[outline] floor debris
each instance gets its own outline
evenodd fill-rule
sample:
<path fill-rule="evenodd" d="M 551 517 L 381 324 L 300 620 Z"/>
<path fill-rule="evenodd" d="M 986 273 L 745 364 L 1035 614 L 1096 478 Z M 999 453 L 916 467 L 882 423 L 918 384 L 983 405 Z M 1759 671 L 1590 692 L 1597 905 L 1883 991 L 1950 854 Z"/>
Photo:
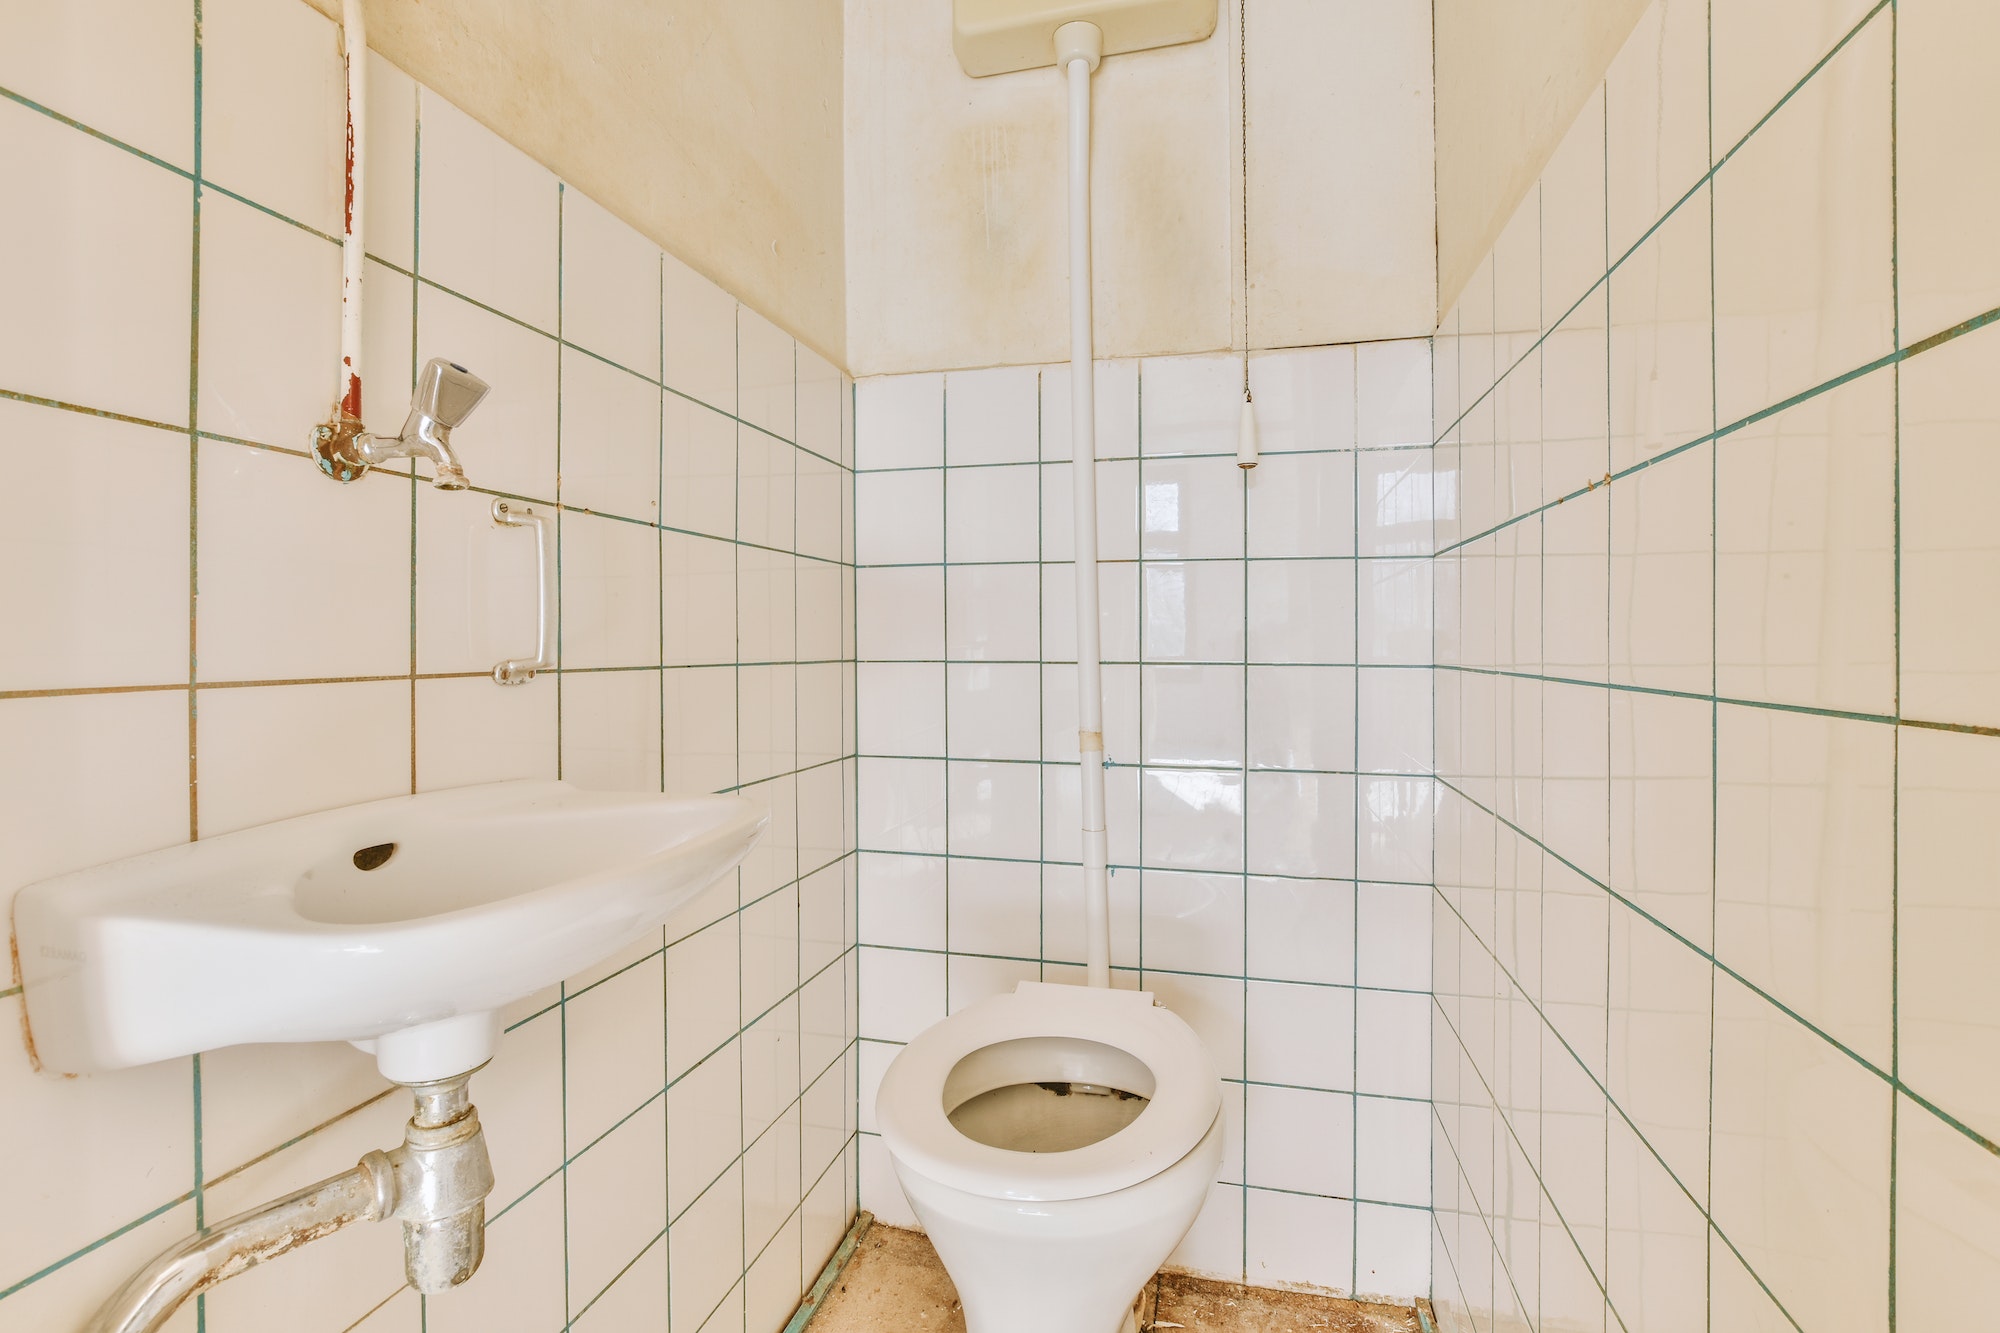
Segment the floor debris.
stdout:
<path fill-rule="evenodd" d="M 955 1289 L 927 1239 L 920 1233 L 877 1223 L 864 1235 L 841 1278 L 808 1325 L 808 1333 L 874 1333 L 915 1327 L 940 1333 L 963 1333 L 964 1324 Z M 1262 1289 L 1169 1273 L 1155 1278 L 1156 1298 L 1150 1330 L 1179 1330 L 1183 1333 L 1421 1333 L 1417 1312 L 1413 1307 L 1360 1303 L 1315 1293 Z"/>

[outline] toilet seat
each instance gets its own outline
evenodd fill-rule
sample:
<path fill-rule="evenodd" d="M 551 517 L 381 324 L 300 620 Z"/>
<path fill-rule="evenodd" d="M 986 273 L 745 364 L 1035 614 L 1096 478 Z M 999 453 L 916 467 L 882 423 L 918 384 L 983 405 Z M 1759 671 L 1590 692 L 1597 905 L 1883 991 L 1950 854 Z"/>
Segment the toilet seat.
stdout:
<path fill-rule="evenodd" d="M 1220 1085 L 1203 1043 L 1182 1019 L 1154 1003 L 1151 993 L 1022 981 L 1014 992 L 982 1000 L 928 1028 L 899 1053 L 884 1076 L 877 1098 L 877 1120 L 886 1145 L 901 1164 L 938 1183 L 983 1197 L 1035 1201 L 1081 1199 L 1123 1190 L 1163 1172 L 1193 1151 L 1214 1124 L 1221 1108 Z M 944 1100 L 945 1084 L 961 1061 L 986 1047 L 1033 1038 L 1068 1038 L 1105 1045 L 1144 1064 L 1155 1082 L 1148 1104 L 1130 1125 L 1093 1144 L 1062 1152 L 1030 1153 L 991 1147 L 967 1137 L 950 1122 Z"/>

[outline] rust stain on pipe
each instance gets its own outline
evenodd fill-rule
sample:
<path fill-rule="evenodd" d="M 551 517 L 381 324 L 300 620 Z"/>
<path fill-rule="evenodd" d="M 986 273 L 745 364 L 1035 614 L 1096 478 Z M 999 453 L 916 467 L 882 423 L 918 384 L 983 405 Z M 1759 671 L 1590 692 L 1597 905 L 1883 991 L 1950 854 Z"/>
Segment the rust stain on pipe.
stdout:
<path fill-rule="evenodd" d="M 202 1276 L 193 1289 L 194 1293 L 204 1291 L 265 1262 L 279 1257 L 314 1241 L 330 1236 L 365 1216 L 361 1213 L 349 1213 L 311 1225 L 292 1228 L 259 1244 L 242 1249 L 231 1255 L 222 1263 Z"/>

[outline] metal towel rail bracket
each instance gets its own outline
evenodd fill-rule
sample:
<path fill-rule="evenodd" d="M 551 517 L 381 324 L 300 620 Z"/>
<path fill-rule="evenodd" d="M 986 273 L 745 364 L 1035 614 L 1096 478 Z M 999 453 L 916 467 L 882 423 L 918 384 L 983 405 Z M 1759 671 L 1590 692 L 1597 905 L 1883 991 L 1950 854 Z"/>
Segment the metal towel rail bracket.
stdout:
<path fill-rule="evenodd" d="M 555 618 L 553 610 L 554 582 L 548 518 L 524 506 L 517 507 L 504 500 L 494 499 L 491 511 L 496 524 L 508 527 L 532 527 L 535 535 L 537 570 L 537 626 L 535 655 L 529 659 L 511 659 L 498 663 L 493 670 L 493 679 L 500 685 L 518 685 L 531 680 L 539 670 L 554 669 L 553 626 Z"/>

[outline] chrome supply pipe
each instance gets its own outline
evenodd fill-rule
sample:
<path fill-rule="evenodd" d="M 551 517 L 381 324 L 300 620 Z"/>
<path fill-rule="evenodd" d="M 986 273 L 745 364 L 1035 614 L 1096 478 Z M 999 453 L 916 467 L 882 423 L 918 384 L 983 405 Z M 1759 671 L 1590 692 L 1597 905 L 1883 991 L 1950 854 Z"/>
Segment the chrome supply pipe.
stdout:
<path fill-rule="evenodd" d="M 1079 738 L 1087 977 L 1089 986 L 1110 986 L 1108 864 L 1105 783 L 1095 453 L 1090 181 L 1091 76 L 1102 59 L 1102 31 L 1094 24 L 1080 21 L 1064 24 L 1055 32 L 1056 59 L 1067 80 L 1068 95 L 1070 312 L 1074 530 L 1078 667 Z"/>
<path fill-rule="evenodd" d="M 469 1100 L 469 1073 L 435 1083 L 409 1085 L 417 1104 L 399 1148 L 366 1153 L 354 1169 L 208 1227 L 161 1254 L 120 1288 L 85 1326 L 83 1333 L 149 1333 L 162 1327 L 187 1299 L 265 1262 L 359 1222 L 394 1218 L 404 1223 L 405 1272 L 411 1285 L 427 1295 L 443 1292 L 473 1276 L 483 1258 L 484 1202 L 494 1183 L 478 1113 Z"/>

